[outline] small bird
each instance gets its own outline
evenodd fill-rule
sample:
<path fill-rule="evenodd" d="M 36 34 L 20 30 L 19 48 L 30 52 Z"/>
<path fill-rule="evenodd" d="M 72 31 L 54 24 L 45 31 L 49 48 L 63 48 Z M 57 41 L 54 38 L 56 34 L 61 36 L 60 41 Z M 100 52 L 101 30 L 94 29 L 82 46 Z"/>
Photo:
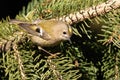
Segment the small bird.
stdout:
<path fill-rule="evenodd" d="M 32 22 L 28 22 L 17 20 L 11 20 L 10 23 L 15 24 L 16 24 L 22 29 L 28 33 L 31 34 L 31 41 L 39 46 L 44 47 L 50 47 L 55 46 L 61 43 L 62 42 L 67 40 L 70 41 L 70 37 L 72 36 L 72 27 L 64 22 L 56 20 L 36 20 Z"/>

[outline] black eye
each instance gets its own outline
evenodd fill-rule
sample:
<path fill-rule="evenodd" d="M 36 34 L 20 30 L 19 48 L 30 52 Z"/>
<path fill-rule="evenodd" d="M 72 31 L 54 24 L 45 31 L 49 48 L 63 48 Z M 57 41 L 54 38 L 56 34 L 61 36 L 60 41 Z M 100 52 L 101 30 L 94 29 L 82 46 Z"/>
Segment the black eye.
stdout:
<path fill-rule="evenodd" d="M 64 30 L 63 34 L 67 34 Z"/>
<path fill-rule="evenodd" d="M 36 28 L 36 32 L 40 33 L 40 28 Z"/>

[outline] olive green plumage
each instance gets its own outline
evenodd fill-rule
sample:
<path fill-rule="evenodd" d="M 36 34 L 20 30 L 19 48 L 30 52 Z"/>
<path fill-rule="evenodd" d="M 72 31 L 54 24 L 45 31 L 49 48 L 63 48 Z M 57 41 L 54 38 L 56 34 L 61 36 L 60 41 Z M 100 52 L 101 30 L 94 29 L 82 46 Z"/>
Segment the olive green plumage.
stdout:
<path fill-rule="evenodd" d="M 11 20 L 10 23 L 20 25 L 18 26 L 22 28 L 22 29 L 30 34 L 31 34 L 31 40 L 38 45 L 42 47 L 47 47 L 54 46 L 62 42 L 63 41 L 70 40 L 70 38 L 72 34 L 72 30 L 71 26 L 61 21 L 53 20 L 38 20 L 31 22 L 26 22 L 15 20 Z"/>

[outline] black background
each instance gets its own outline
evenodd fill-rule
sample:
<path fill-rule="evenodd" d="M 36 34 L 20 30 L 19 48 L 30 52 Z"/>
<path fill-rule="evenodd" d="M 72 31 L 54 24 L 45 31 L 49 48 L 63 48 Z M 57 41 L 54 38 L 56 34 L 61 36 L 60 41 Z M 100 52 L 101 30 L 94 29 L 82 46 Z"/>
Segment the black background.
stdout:
<path fill-rule="evenodd" d="M 18 12 L 22 10 L 23 6 L 27 7 L 28 3 L 32 0 L 0 0 L 0 20 L 3 19 L 4 19 L 8 16 L 11 16 L 9 17 L 13 19 L 14 17 L 15 19 L 16 14 L 20 13 Z"/>

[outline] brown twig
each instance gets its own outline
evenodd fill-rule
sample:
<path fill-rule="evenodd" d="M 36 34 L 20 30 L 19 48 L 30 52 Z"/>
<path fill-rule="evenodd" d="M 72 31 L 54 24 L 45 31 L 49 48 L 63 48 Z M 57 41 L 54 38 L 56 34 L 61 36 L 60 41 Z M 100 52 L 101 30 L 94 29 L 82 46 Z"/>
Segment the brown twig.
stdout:
<path fill-rule="evenodd" d="M 18 62 L 18 67 L 20 71 L 21 77 L 22 80 L 26 80 L 26 76 L 24 72 L 24 69 L 22 61 L 20 57 L 20 54 L 17 48 L 17 46 L 18 45 L 14 44 L 13 49 L 15 53 L 14 52 L 15 56 L 15 60 L 16 58 Z"/>
<path fill-rule="evenodd" d="M 59 18 L 55 18 L 58 20 L 60 20 L 66 22 L 70 24 L 76 23 L 82 21 L 84 21 L 86 19 L 95 17 L 99 15 L 104 14 L 111 11 L 120 7 L 120 0 L 109 0 L 99 5 L 90 7 L 90 8 L 83 10 L 78 11 L 70 14 L 67 16 L 66 15 Z"/>
<path fill-rule="evenodd" d="M 17 35 L 16 36 L 13 42 L 12 43 L 12 48 L 14 52 L 15 59 L 17 60 L 18 64 L 18 68 L 20 72 L 21 78 L 21 80 L 26 80 L 26 75 L 24 71 L 24 68 L 23 63 L 21 58 L 20 53 L 18 50 L 18 44 L 21 40 L 22 39 L 26 38 L 25 37 L 24 33 L 22 31 L 21 33 L 19 32 L 15 34 Z"/>

